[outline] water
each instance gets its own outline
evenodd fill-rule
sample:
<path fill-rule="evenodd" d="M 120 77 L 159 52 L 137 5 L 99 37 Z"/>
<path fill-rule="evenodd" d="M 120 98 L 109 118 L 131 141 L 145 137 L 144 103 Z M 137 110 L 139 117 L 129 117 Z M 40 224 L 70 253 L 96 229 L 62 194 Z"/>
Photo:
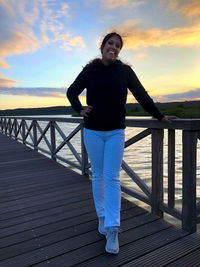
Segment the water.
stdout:
<path fill-rule="evenodd" d="M 126 148 L 124 152 L 124 160 L 145 183 L 151 188 L 151 135 Z M 175 189 L 176 187 L 175 196 L 175 206 L 177 209 L 181 209 L 182 195 L 182 130 L 176 130 L 175 149 Z M 164 167 L 163 165 L 164 173 L 164 202 L 167 203 L 168 180 L 167 159 L 168 157 L 167 152 L 168 146 L 167 139 L 167 129 L 164 132 Z M 126 186 L 130 188 L 135 188 L 140 190 L 136 184 L 132 180 L 125 172 L 126 171 L 121 170 L 121 184 Z M 56 154 L 74 162 L 77 163 L 76 159 L 66 144 L 59 153 Z M 60 123 L 59 121 L 58 125 L 62 130 L 66 136 L 72 132 L 78 125 L 73 123 Z M 127 140 L 140 132 L 144 130 L 144 128 L 127 127 L 125 131 L 126 137 L 125 139 Z M 70 141 L 80 155 L 81 153 L 80 135 L 80 131 Z M 127 198 L 145 209 L 150 210 L 150 207 L 146 204 L 136 199 L 125 194 L 122 194 Z M 199 180 L 200 172 L 200 166 L 197 164 L 197 199 L 199 202 L 200 196 L 200 184 Z M 165 215 L 165 219 L 174 224 L 180 227 L 180 221 L 168 215 Z M 56 130 L 56 148 L 64 140 Z M 200 144 L 198 141 L 197 148 L 197 162 L 198 164 L 200 157 Z M 48 122 L 42 122 L 38 121 L 39 125 L 43 130 L 45 128 Z M 48 150 L 48 148 L 44 140 L 41 140 L 40 146 Z M 70 116 L 60 115 L 58 116 L 44 116 L 47 117 L 68 117 Z M 46 136 L 50 141 L 50 133 L 48 130 Z M 76 171 L 80 173 L 80 170 L 74 169 Z M 65 163 L 61 162 L 59 163 L 66 165 Z M 44 117 L 42 116 L 36 116 L 39 117 Z"/>

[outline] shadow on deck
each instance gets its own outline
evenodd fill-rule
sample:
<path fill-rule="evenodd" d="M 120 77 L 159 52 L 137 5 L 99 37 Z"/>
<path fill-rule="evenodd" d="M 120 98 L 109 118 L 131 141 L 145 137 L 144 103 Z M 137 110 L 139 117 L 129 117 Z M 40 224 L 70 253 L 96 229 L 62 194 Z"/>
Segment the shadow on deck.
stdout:
<path fill-rule="evenodd" d="M 120 243 L 120 253 L 116 255 L 105 254 L 105 238 L 97 232 L 97 219 L 93 203 L 91 191 L 91 183 L 88 179 L 21 144 L 9 138 L 5 135 L 0 134 L 0 211 L 0 267 L 48 266 L 55 267 L 76 266 L 145 266 L 199 266 L 200 256 L 200 238 L 198 233 L 190 235 L 182 230 L 176 228 L 158 217 L 151 214 L 126 199 L 122 199 L 121 224 L 122 232 L 119 237 Z"/>

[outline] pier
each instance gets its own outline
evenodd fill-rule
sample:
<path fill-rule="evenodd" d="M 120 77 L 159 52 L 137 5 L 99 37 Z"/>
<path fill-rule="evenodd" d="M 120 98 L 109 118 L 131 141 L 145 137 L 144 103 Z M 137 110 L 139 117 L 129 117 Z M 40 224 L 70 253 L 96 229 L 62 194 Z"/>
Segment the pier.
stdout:
<path fill-rule="evenodd" d="M 169 124 L 158 122 L 157 120 L 127 119 L 127 126 L 143 128 L 141 132 L 125 142 L 125 149 L 147 136 L 151 136 L 152 163 L 151 188 L 143 181 L 124 160 L 122 164 L 122 168 L 142 190 L 134 190 L 122 185 L 122 191 L 133 197 L 133 202 L 122 197 L 121 222 L 122 233 L 119 235 L 120 249 L 119 255 L 112 255 L 105 253 L 105 237 L 97 232 L 98 223 L 92 198 L 90 165 L 84 145 L 82 133 L 83 125 L 82 119 L 76 118 L 14 117 L 2 117 L 0 121 L 0 181 L 1 185 L 0 194 L 0 267 L 48 266 L 55 267 L 80 266 L 199 266 L 200 258 L 200 237 L 197 231 L 197 225 L 200 221 L 200 206 L 196 196 L 197 145 L 200 129 L 200 120 L 176 120 Z M 175 208 L 175 132 L 178 129 L 182 131 L 183 163 L 182 176 L 182 210 Z M 164 128 L 168 133 L 168 203 L 163 202 L 163 140 Z M 177 227 L 162 219 L 165 212 L 181 221 L 181 227 Z M 67 148 L 74 155 L 76 162 L 72 161 L 60 155 L 60 151 Z M 134 198 L 144 202 L 151 207 L 151 212 L 134 204 Z M 66 134 L 59 124 L 74 124 L 73 130 Z M 73 137 L 80 134 L 80 152 L 73 143 Z M 41 122 L 46 122 L 42 127 Z M 42 141 L 46 146 L 41 146 Z M 61 163 L 72 167 L 65 166 Z"/>

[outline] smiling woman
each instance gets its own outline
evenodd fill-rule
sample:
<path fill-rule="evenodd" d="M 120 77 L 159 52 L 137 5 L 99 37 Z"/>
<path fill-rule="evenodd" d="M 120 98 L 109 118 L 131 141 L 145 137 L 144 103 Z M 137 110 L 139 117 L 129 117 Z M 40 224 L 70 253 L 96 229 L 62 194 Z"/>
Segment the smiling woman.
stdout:
<path fill-rule="evenodd" d="M 92 170 L 92 184 L 93 194 L 97 215 L 99 219 L 99 226 L 98 230 L 101 234 L 106 235 L 107 240 L 105 249 L 108 253 L 117 254 L 119 250 L 118 235 L 120 223 L 120 211 L 121 197 L 119 173 L 123 155 L 124 143 L 125 116 L 126 112 L 125 106 L 127 98 L 127 87 L 132 93 L 145 110 L 159 120 L 168 122 L 168 118 L 161 114 L 150 97 L 141 84 L 131 67 L 123 63 L 117 59 L 123 45 L 122 37 L 118 34 L 113 32 L 106 35 L 103 40 L 100 48 L 102 57 L 91 61 L 82 71 L 73 83 L 68 89 L 67 94 L 69 100 L 72 106 L 78 113 L 84 117 L 84 141 L 91 164 Z M 86 97 L 88 106 L 84 109 L 80 102 L 78 97 L 86 87 L 87 93 Z"/>
<path fill-rule="evenodd" d="M 116 33 L 109 33 L 111 34 L 107 34 L 103 41 L 101 45 L 102 61 L 105 65 L 108 65 L 116 60 L 119 54 L 121 49 L 122 49 L 123 43 L 122 39 L 120 35 Z"/>

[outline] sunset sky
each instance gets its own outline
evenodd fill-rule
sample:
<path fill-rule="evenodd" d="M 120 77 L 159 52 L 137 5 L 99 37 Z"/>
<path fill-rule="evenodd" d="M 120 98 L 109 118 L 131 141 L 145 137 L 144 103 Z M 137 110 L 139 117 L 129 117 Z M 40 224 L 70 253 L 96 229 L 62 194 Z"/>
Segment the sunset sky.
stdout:
<path fill-rule="evenodd" d="M 200 100 L 200 0 L 56 0 L 0 0 L 0 109 L 58 106 L 70 105 L 66 97 L 67 87 L 72 83 L 85 64 L 92 59 L 100 56 L 99 43 L 105 34 L 114 30 L 120 33 L 124 39 L 124 47 L 120 54 L 120 59 L 126 63 L 130 64 L 144 86 L 154 101 L 165 102 L 191 100 Z M 131 94 L 128 97 L 128 103 L 136 101 Z M 81 101 L 85 105 L 85 97 L 81 96 Z"/>

